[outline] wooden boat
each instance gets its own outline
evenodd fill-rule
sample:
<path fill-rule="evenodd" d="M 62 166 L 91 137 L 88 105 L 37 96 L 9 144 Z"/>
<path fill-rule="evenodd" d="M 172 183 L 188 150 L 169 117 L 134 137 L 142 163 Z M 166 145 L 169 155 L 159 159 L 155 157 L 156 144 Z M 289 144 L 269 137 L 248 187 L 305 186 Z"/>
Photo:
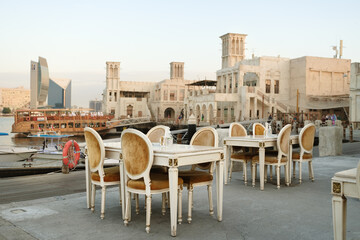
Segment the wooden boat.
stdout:
<path fill-rule="evenodd" d="M 28 159 L 33 155 L 37 153 L 38 150 L 25 147 L 5 146 L 0 146 L 0 162 L 12 162 L 19 161 L 23 160 Z"/>
<path fill-rule="evenodd" d="M 109 121 L 114 117 L 111 115 L 104 115 L 101 113 L 92 113 L 87 110 L 77 109 L 27 109 L 25 110 L 16 110 L 14 117 L 14 123 L 12 126 L 12 133 L 21 133 L 27 135 L 31 134 L 34 135 L 39 131 L 55 131 L 61 134 L 66 134 L 78 136 L 84 134 L 84 127 L 91 127 L 100 133 L 104 133 L 112 127 Z"/>

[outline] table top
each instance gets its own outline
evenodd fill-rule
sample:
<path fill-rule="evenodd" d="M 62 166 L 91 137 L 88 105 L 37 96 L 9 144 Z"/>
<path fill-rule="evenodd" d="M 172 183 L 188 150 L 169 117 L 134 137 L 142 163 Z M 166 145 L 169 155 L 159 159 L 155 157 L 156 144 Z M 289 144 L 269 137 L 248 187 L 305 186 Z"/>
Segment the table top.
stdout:
<path fill-rule="evenodd" d="M 277 140 L 278 134 L 273 134 L 266 136 L 262 135 L 258 135 L 254 136 L 255 135 L 250 135 L 238 137 L 225 137 L 224 140 L 238 140 L 255 141 L 272 141 Z M 299 135 L 290 135 L 290 139 L 295 139 L 299 137 Z"/>
<path fill-rule="evenodd" d="M 191 153 L 195 153 L 213 151 L 222 152 L 224 148 L 220 147 L 204 146 L 193 145 L 177 144 L 173 144 L 169 146 L 162 146 L 158 143 L 153 143 L 153 150 L 155 154 L 178 154 Z M 107 142 L 109 143 L 104 143 L 105 149 L 108 150 L 121 150 L 121 143 L 119 142 Z"/>

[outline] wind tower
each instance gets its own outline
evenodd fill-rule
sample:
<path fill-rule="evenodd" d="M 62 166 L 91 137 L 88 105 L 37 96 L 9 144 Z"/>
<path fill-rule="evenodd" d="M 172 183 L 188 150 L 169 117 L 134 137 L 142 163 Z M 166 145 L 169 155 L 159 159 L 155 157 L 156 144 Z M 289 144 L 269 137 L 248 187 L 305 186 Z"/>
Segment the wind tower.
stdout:
<path fill-rule="evenodd" d="M 120 91 L 120 62 L 106 62 L 106 96 L 105 101 L 104 103 L 106 107 L 105 108 L 106 113 L 111 113 L 115 114 L 115 111 L 118 100 L 120 96 L 119 97 Z"/>
<path fill-rule="evenodd" d="M 234 66 L 236 62 L 238 62 L 244 59 L 245 57 L 245 40 L 247 35 L 245 34 L 228 33 L 220 37 L 222 40 L 222 69 Z"/>
<path fill-rule="evenodd" d="M 184 78 L 184 62 L 171 62 L 170 65 L 170 79 L 179 79 L 183 80 Z"/>

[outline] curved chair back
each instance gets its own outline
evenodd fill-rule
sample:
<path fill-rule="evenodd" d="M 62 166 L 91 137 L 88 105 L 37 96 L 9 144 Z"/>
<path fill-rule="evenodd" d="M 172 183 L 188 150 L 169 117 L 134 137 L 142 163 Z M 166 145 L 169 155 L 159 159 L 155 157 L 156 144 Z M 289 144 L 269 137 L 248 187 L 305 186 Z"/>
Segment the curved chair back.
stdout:
<path fill-rule="evenodd" d="M 94 172 L 98 171 L 101 181 L 103 181 L 104 171 L 103 172 L 103 167 L 105 156 L 105 148 L 101 137 L 94 129 L 87 127 L 84 129 L 84 133 L 87 149 L 87 155 L 89 163 L 90 171 Z"/>
<path fill-rule="evenodd" d="M 148 131 L 146 135 L 152 143 L 153 142 L 160 142 L 160 138 L 163 136 L 165 136 L 166 130 L 170 128 L 168 127 L 163 125 L 159 125 L 152 128 Z"/>
<path fill-rule="evenodd" d="M 265 126 L 260 123 L 254 123 L 253 126 L 253 134 L 256 135 L 264 135 L 265 127 Z"/>
<path fill-rule="evenodd" d="M 245 128 L 244 128 L 242 124 L 234 122 L 233 124 L 232 122 L 229 128 L 229 135 L 230 137 L 243 136 L 247 136 L 247 132 Z"/>
<path fill-rule="evenodd" d="M 144 178 L 145 185 L 150 188 L 150 180 L 149 176 L 150 170 L 152 166 L 153 160 L 153 151 L 152 144 L 146 135 L 139 131 L 134 129 L 127 129 L 122 132 L 121 138 L 121 142 L 122 156 L 127 176 L 131 179 L 135 179 Z"/>
<path fill-rule="evenodd" d="M 218 147 L 218 134 L 216 130 L 212 127 L 205 127 L 203 128 L 202 128 L 195 133 L 191 139 L 190 144 L 191 145 L 209 146 Z M 203 170 L 208 169 L 212 166 L 212 163 L 204 163 L 202 164 L 197 164 L 196 166 Z"/>
<path fill-rule="evenodd" d="M 291 131 L 291 124 L 288 124 L 282 128 L 278 136 L 277 143 L 277 147 L 279 154 L 279 159 L 278 157 L 279 161 L 283 155 L 288 156 L 289 152 L 289 143 Z"/>
<path fill-rule="evenodd" d="M 311 153 L 313 149 L 315 133 L 316 129 L 315 125 L 313 123 L 309 123 L 311 124 L 306 125 L 301 131 L 299 135 L 299 143 L 301 150 L 304 150 L 304 152 Z"/>

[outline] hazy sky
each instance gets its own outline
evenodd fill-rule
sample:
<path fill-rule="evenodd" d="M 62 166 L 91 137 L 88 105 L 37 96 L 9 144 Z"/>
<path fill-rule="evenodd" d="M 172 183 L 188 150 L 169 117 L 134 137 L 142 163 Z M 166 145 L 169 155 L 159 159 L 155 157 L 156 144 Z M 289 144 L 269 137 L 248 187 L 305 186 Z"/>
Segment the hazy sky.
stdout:
<path fill-rule="evenodd" d="M 174 61 L 185 61 L 185 79 L 215 79 L 215 73 L 221 66 L 221 43 L 220 36 L 229 32 L 247 34 L 246 47 L 246 56 L 250 58 L 252 53 L 258 56 L 279 56 L 293 58 L 308 56 L 332 57 L 334 53 L 331 46 L 338 45 L 341 38 L 344 42 L 344 51 L 343 58 L 350 59 L 354 62 L 360 62 L 360 1 L 345 0 L 341 1 L 324 0 L 278 1 L 274 0 L 252 1 L 211 1 L 207 0 L 158 1 L 154 0 L 132 1 L 65 1 L 10 1 L 0 0 L 0 87 L 30 86 L 30 60 L 38 60 L 38 56 L 45 57 L 48 61 L 50 77 L 72 79 L 72 104 L 87 107 L 90 99 L 100 98 L 105 85 L 105 61 L 121 61 L 120 79 L 126 81 L 159 81 L 169 77 L 169 62 Z"/>

